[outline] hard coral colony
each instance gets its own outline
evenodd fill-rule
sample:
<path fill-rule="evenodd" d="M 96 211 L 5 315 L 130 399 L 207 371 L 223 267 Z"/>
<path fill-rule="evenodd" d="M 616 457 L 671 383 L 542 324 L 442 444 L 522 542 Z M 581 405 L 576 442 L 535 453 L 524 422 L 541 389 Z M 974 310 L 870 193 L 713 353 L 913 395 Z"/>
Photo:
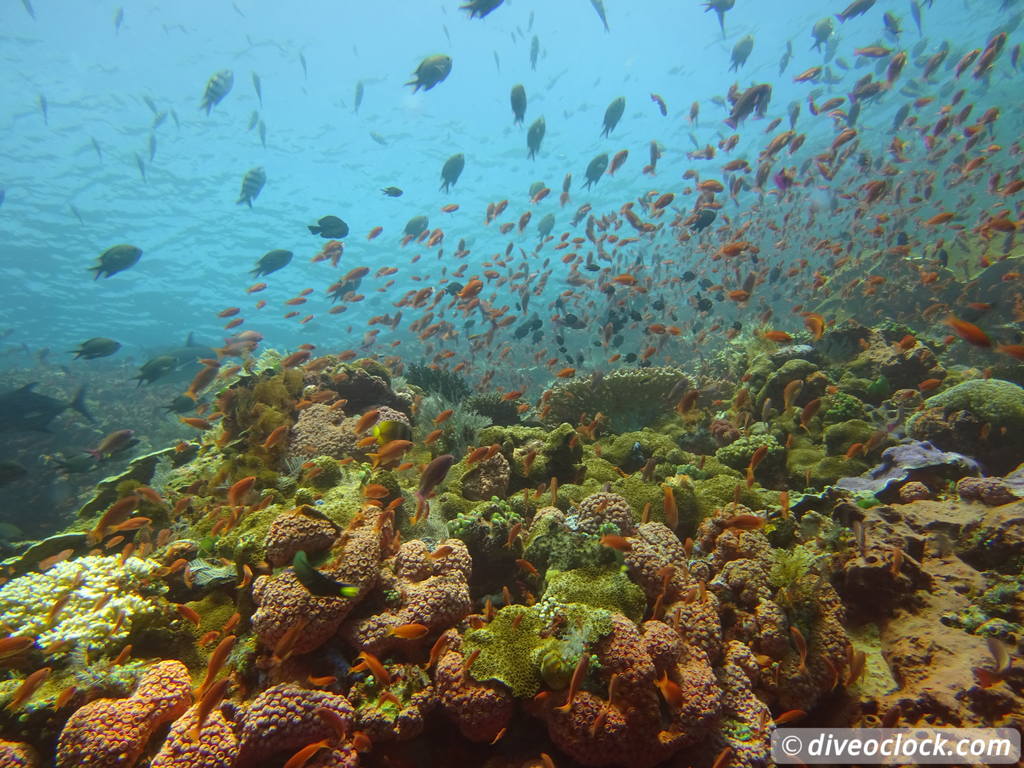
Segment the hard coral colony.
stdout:
<path fill-rule="evenodd" d="M 57 487 L 31 504 L 49 527 L 33 538 L 28 514 L 0 523 L 0 766 L 215 768 L 442 765 L 756 768 L 771 763 L 771 734 L 780 727 L 1023 726 L 1024 368 L 1020 108 L 1007 88 L 1019 75 L 1021 13 L 968 3 L 995 31 L 978 35 L 962 10 L 910 3 L 916 37 L 884 0 L 839 3 L 828 18 L 792 20 L 809 33 L 786 42 L 775 83 L 752 83 L 745 74 L 764 53 L 756 9 L 723 0 L 640 11 L 634 17 L 686 19 L 712 39 L 700 66 L 739 74 L 732 84 L 707 76 L 699 100 L 680 110 L 681 90 L 642 55 L 603 111 L 559 89 L 584 73 L 543 30 L 559 20 L 581 29 L 578 51 L 645 45 L 621 4 L 535 10 L 501 0 L 464 0 L 459 18 L 418 8 L 415 28 L 441 30 L 452 51 L 422 57 L 392 118 L 381 117 L 406 68 L 358 81 L 341 121 L 378 126 L 361 152 L 444 156 L 438 191 L 404 165 L 373 181 L 358 225 L 303 207 L 301 233 L 319 244 L 266 250 L 231 305 L 213 312 L 233 334 L 220 345 L 159 349 L 132 377 L 116 366 L 71 383 L 79 366 L 111 364 L 123 343 L 101 336 L 79 343 L 73 368 L 51 366 L 42 353 L 0 400 L 0 424 L 23 459 L 0 462 L 0 485 L 22 493 L 38 472 L 62 473 L 62 495 L 79 510 L 61 517 Z M 149 156 L 135 155 L 140 184 L 168 190 L 173 172 L 157 162 L 156 137 L 225 130 L 231 108 L 247 97 L 265 161 L 244 173 L 236 213 L 258 223 L 275 204 L 274 176 L 287 173 L 263 119 L 289 125 L 257 72 L 245 97 L 226 68 L 208 79 L 196 120 L 150 98 Z M 565 180 L 481 198 L 479 169 L 503 163 L 500 151 L 486 161 L 456 117 L 459 82 L 502 84 L 511 77 L 512 133 L 525 133 L 524 163 Z M 157 246 L 114 245 L 100 252 L 95 290 L 128 279 L 162 257 Z M 39 448 L 51 421 L 70 432 L 88 418 L 88 450 Z M 326 312 L 311 287 L 282 299 L 284 276 L 328 270 Z M 333 95 L 303 54 L 275 80 Z M 494 73 L 483 63 L 451 42 L 463 35 L 494 43 Z M 573 147 L 587 150 L 582 179 L 553 163 Z M 112 35 L 140 34 L 141 18 L 117 9 Z M 421 143 L 420 132 L 464 138 L 462 152 Z M 404 227 L 388 214 L 400 198 L 416 206 Z M 34 391 L 36 377 L 70 393 L 61 399 Z M 650 159 L 630 182 L 630 149 Z M 379 252 L 383 232 L 399 228 L 393 252 Z M 71 97 L 55 103 L 54 122 L 71 112 Z M 267 42 L 252 32 L 247 61 Z M 163 31 L 188 37 L 189 26 L 174 22 Z M 641 129 L 664 136 L 638 147 Z M 94 138 L 95 161 L 114 163 Z M 658 92 L 633 94 L 642 76 Z M 242 26 L 257 12 L 234 6 Z M 559 211 L 580 196 L 572 219 Z"/>

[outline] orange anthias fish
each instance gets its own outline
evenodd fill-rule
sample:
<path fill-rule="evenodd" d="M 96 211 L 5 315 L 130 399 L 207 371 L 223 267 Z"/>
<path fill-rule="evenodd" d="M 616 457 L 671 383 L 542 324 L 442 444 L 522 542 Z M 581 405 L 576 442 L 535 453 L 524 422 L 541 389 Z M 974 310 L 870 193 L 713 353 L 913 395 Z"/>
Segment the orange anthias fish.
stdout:
<path fill-rule="evenodd" d="M 567 713 L 571 711 L 573 701 L 581 687 L 584 678 L 589 667 L 590 653 L 583 653 L 580 658 L 574 670 L 569 686 L 566 700 L 564 704 L 555 708 L 558 711 Z"/>
<path fill-rule="evenodd" d="M 415 640 L 423 637 L 427 635 L 429 631 L 428 627 L 420 623 L 409 623 L 392 627 L 388 632 L 389 635 L 403 639 Z"/>
<path fill-rule="evenodd" d="M 949 315 L 945 322 L 960 338 L 975 346 L 986 348 L 992 348 L 992 342 L 985 332 L 975 325 L 969 322 L 960 319 L 953 315 Z"/>
<path fill-rule="evenodd" d="M 227 498 L 228 504 L 232 506 L 239 506 L 243 505 L 247 496 L 254 486 L 257 479 L 255 476 L 249 476 L 239 480 L 230 487 L 228 491 Z"/>
<path fill-rule="evenodd" d="M 375 453 L 366 454 L 371 458 L 373 467 L 385 466 L 400 459 L 408 449 L 412 447 L 413 443 L 407 440 L 392 440 L 385 444 Z"/>
<path fill-rule="evenodd" d="M 780 330 L 767 330 L 761 334 L 764 339 L 778 343 L 786 343 L 790 342 L 794 339 L 790 334 Z"/>
<path fill-rule="evenodd" d="M 34 672 L 25 678 L 15 691 L 6 708 L 8 712 L 17 712 L 32 696 L 51 674 L 53 668 L 45 667 Z"/>
<path fill-rule="evenodd" d="M 666 670 L 660 679 L 656 681 L 656 685 L 665 700 L 673 709 L 677 709 L 682 706 L 684 699 L 682 691 L 679 685 L 670 679 Z"/>

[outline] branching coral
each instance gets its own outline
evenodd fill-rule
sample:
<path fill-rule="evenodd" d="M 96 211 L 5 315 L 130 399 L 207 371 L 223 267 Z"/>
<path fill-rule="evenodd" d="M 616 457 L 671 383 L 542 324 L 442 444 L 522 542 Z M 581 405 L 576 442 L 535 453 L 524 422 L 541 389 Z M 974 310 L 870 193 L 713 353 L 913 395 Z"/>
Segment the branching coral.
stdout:
<path fill-rule="evenodd" d="M 18 633 L 35 636 L 40 647 L 58 644 L 53 656 L 60 658 L 77 645 L 90 652 L 99 652 L 119 647 L 131 633 L 133 626 L 162 615 L 167 603 L 160 597 L 167 589 L 157 578 L 162 566 L 155 560 L 129 557 L 122 563 L 121 558 L 91 555 L 73 560 L 66 560 L 41 573 L 30 573 L 12 580 L 0 588 L 0 622 L 18 629 Z M 62 600 L 63 606 L 54 607 Z"/>

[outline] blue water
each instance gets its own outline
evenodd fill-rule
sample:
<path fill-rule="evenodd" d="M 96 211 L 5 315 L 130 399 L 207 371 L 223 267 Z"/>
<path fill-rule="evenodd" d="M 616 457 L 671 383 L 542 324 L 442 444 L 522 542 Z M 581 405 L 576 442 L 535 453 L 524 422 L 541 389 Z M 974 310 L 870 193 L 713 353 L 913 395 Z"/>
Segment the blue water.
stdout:
<path fill-rule="evenodd" d="M 0 12 L 6 87 L 0 94 L 0 184 L 7 192 L 0 213 L 0 327 L 14 329 L 7 342 L 65 349 L 92 335 L 114 336 L 130 353 L 181 340 L 189 330 L 211 343 L 224 336 L 215 312 L 235 304 L 270 343 L 287 348 L 306 341 L 338 349 L 360 341 L 360 314 L 385 314 L 415 274 L 433 282 L 462 237 L 472 250 L 470 270 L 512 241 L 529 249 L 536 241 L 535 222 L 554 210 L 558 236 L 579 204 L 590 201 L 596 213 L 613 210 L 651 189 L 677 189 L 684 169 L 697 166 L 710 177 L 720 161 L 688 161 L 691 129 L 702 146 L 729 134 L 723 109 L 709 102 L 733 83 L 771 82 L 775 89 L 768 117 L 784 116 L 787 103 L 804 98 L 813 85 L 791 83 L 794 74 L 823 60 L 811 47 L 811 24 L 843 3 L 742 3 L 727 14 L 724 41 L 714 16 L 693 2 L 606 2 L 611 34 L 606 34 L 589 1 L 507 2 L 484 20 L 471 20 L 452 3 L 268 3 L 134 3 L 124 7 L 123 27 L 115 34 L 113 2 L 67 5 L 37 0 L 33 20 L 17 0 L 8 0 Z M 399 266 L 394 287 L 377 293 L 384 280 L 364 281 L 365 301 L 340 317 L 328 316 L 323 291 L 338 271 L 308 261 L 321 245 L 304 227 L 329 212 L 343 217 L 351 227 L 341 268 Z M 965 47 L 983 45 L 992 29 L 1010 14 L 989 2 L 941 2 L 924 14 L 930 52 L 949 39 L 952 62 Z M 903 48 L 919 39 L 905 2 L 880 2 L 868 14 L 837 26 L 839 54 L 852 62 L 851 47 L 882 40 L 881 13 L 891 8 L 904 18 Z M 503 237 L 482 223 L 487 202 L 508 198 L 513 216 L 529 208 L 528 186 L 539 179 L 554 190 L 535 210 L 526 234 Z M 102 250 L 121 241 L 136 244 L 145 252 L 135 269 L 93 283 L 87 269 Z M 297 256 L 261 296 L 246 296 L 247 272 L 258 257 L 271 248 L 291 249 Z M 444 256 L 398 242 L 404 221 L 421 212 L 445 231 Z M 428 93 L 403 86 L 424 55 L 450 53 L 455 62 L 449 78 Z M 630 149 L 627 166 L 589 192 L 579 189 L 586 165 L 596 153 Z M 234 71 L 234 88 L 207 118 L 198 108 L 206 80 L 221 68 Z M 887 132 L 899 98 L 866 106 L 858 127 L 867 136 Z M 318 317 L 303 327 L 281 319 L 280 303 L 308 286 L 316 290 L 306 308 Z M 252 210 L 235 204 L 244 172 L 262 164 L 269 180 Z M 466 154 L 466 169 L 450 196 L 438 192 L 440 166 L 455 151 Z M 756 160 L 764 122 L 748 121 L 731 156 Z M 536 162 L 526 160 L 525 127 L 542 114 L 548 131 Z M 754 51 L 737 76 L 727 70 L 732 44 L 746 33 L 756 36 Z M 610 138 L 599 137 L 604 108 L 619 95 L 626 96 L 626 113 Z M 515 82 L 525 84 L 529 101 L 525 126 L 513 127 L 508 91 Z M 811 120 L 804 103 L 799 128 L 809 132 L 808 149 L 832 134 L 829 119 Z M 655 178 L 640 175 L 651 139 L 666 146 Z M 556 200 L 564 173 L 573 172 L 572 203 L 560 209 Z M 256 109 L 267 125 L 267 148 L 246 125 Z M 793 41 L 794 59 L 781 78 L 777 68 L 786 40 Z M 175 111 L 155 130 L 147 96 L 162 110 Z M 699 126 L 690 127 L 685 117 L 694 99 L 702 103 Z M 529 50 L 534 33 L 542 46 L 536 71 L 530 70 Z M 393 183 L 406 191 L 400 199 L 381 198 L 377 189 Z M 261 77 L 265 105 L 260 109 L 250 76 Z M 662 94 L 670 113 L 662 118 L 649 93 Z M 360 112 L 352 110 L 358 80 L 366 84 Z M 462 206 L 453 216 L 438 211 L 449 201 Z M 260 314 L 249 310 L 257 297 L 270 303 Z M 365 234 L 379 224 L 382 237 L 366 243 Z M 149 160 L 149 135 L 156 135 L 156 158 Z M 145 161 L 147 182 L 140 177 L 135 154 Z M 48 125 L 38 105 L 41 94 L 48 103 Z M 387 148 L 375 143 L 370 130 L 388 138 Z M 849 84 L 867 68 L 845 75 Z M 549 295 L 563 289 L 552 279 Z"/>

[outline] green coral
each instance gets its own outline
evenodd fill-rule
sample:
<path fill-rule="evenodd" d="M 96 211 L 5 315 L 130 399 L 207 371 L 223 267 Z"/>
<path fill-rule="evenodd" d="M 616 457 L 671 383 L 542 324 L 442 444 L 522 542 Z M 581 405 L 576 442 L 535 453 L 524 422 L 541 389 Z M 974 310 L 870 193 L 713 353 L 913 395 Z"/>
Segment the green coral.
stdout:
<path fill-rule="evenodd" d="M 306 471 L 303 476 L 307 484 L 318 489 L 326 489 L 338 485 L 341 481 L 343 476 L 342 469 L 334 458 L 327 456 L 317 456 L 311 460 L 313 467 Z"/>
<path fill-rule="evenodd" d="M 756 397 L 757 407 L 761 407 L 766 399 L 770 399 L 776 409 L 781 410 L 783 405 L 785 386 L 791 382 L 797 380 L 807 381 L 810 376 L 820 370 L 817 365 L 806 360 L 795 358 L 786 361 L 776 368 L 776 363 L 772 363 L 773 370 L 768 376 Z"/>
<path fill-rule="evenodd" d="M 467 546 L 474 562 L 474 573 L 473 586 L 475 594 L 482 594 L 492 591 L 499 591 L 506 581 L 508 572 L 518 569 L 514 562 L 518 549 L 506 546 L 511 528 L 523 522 L 523 518 L 513 510 L 509 502 L 495 499 L 471 504 L 448 522 L 448 534 L 463 541 Z"/>
<path fill-rule="evenodd" d="M 468 672 L 478 681 L 497 681 L 507 686 L 515 698 L 532 697 L 544 684 L 556 689 L 564 687 L 581 656 L 591 645 L 612 630 L 611 613 L 578 604 L 562 604 L 545 600 L 533 606 L 509 605 L 497 612 L 492 621 L 482 628 L 467 631 L 463 638 L 463 653 L 467 656 L 477 650 L 481 651 Z"/>
<path fill-rule="evenodd" d="M 597 537 L 573 530 L 566 526 L 561 515 L 548 513 L 537 516 L 530 527 L 528 538 L 524 542 L 523 557 L 543 573 L 550 568 L 562 570 L 615 562 L 617 556 L 614 550 L 601 545 Z"/>
<path fill-rule="evenodd" d="M 927 399 L 924 404 L 926 408 L 941 408 L 947 412 L 967 410 L 983 421 L 991 425 L 994 432 L 1004 427 L 1008 432 L 1017 433 L 1024 430 L 1024 388 L 1012 382 L 996 379 L 972 379 L 956 385 Z M 909 429 L 912 424 L 913 418 L 908 425 Z"/>
<path fill-rule="evenodd" d="M 632 508 L 637 523 L 644 508 L 650 503 L 650 520 L 664 521 L 663 512 L 663 494 L 658 483 L 645 481 L 639 472 L 626 477 L 619 477 L 612 485 L 612 491 L 623 496 Z M 684 516 L 684 509 L 688 510 L 690 506 L 688 498 L 684 501 L 685 493 L 680 489 L 676 492 L 677 506 L 680 510 L 680 517 Z"/>
<path fill-rule="evenodd" d="M 885 375 L 879 375 L 877 378 L 869 383 L 864 390 L 865 400 L 870 403 L 877 405 L 889 397 L 893 390 L 892 386 L 888 379 Z"/>
<path fill-rule="evenodd" d="M 839 423 L 835 423 L 825 429 L 824 435 L 826 450 L 829 455 L 844 455 L 853 444 L 858 443 L 866 444 L 876 430 L 867 422 L 860 419 L 851 419 Z"/>
<path fill-rule="evenodd" d="M 802 602 L 813 599 L 819 581 L 812 571 L 817 559 L 814 553 L 803 545 L 798 544 L 789 550 L 777 549 L 772 551 L 772 562 L 769 573 L 769 582 L 776 590 L 776 599 L 783 607 L 792 607 Z"/>
<path fill-rule="evenodd" d="M 578 424 L 584 416 L 594 417 L 599 412 L 605 415 L 607 428 L 614 432 L 622 433 L 643 428 L 674 417 L 668 397 L 681 383 L 689 380 L 681 369 L 670 366 L 649 366 L 651 367 L 619 368 L 604 376 L 577 377 L 557 383 L 545 392 L 546 405 L 542 421 L 552 425 L 561 423 Z"/>
<path fill-rule="evenodd" d="M 824 396 L 821 409 L 823 422 L 827 425 L 835 424 L 855 419 L 862 419 L 865 413 L 865 407 L 863 402 L 853 395 L 843 392 Z"/>
<path fill-rule="evenodd" d="M 841 477 L 860 475 L 869 469 L 867 463 L 858 458 L 847 459 L 844 455 L 832 456 L 825 456 L 823 451 L 817 447 L 802 446 L 790 450 L 787 456 L 787 470 L 790 485 L 798 487 L 811 487 L 818 488 L 832 484 Z"/>
<path fill-rule="evenodd" d="M 450 521 L 462 516 L 467 517 L 471 516 L 474 503 L 461 497 L 458 494 L 446 491 L 440 494 L 431 500 L 431 507 L 432 511 L 439 512 L 441 517 L 446 521 Z"/>
<path fill-rule="evenodd" d="M 778 494 L 755 487 L 747 488 L 744 481 L 737 472 L 733 474 L 719 474 L 704 480 L 694 480 L 693 485 L 697 521 L 702 520 L 718 509 L 735 500 L 751 509 L 758 510 L 774 505 L 774 500 Z"/>
<path fill-rule="evenodd" d="M 495 680 L 506 685 L 515 697 L 530 697 L 540 689 L 540 656 L 545 644 L 539 633 L 547 625 L 536 606 L 509 605 L 501 609 L 485 627 L 468 631 L 463 638 L 463 653 L 467 656 L 479 648 L 480 653 L 468 671 L 478 681 Z"/>
<path fill-rule="evenodd" d="M 382 379 L 389 388 L 391 385 L 391 373 L 388 368 L 378 361 L 372 358 L 361 358 L 351 365 L 361 368 L 374 377 Z"/>
<path fill-rule="evenodd" d="M 620 567 L 587 567 L 566 571 L 548 570 L 544 599 L 561 603 L 578 603 L 625 615 L 638 624 L 642 619 L 646 603 L 644 594 L 640 587 L 632 583 Z"/>
<path fill-rule="evenodd" d="M 521 487 L 535 487 L 553 476 L 558 477 L 560 483 L 565 484 L 575 479 L 583 468 L 582 464 L 583 450 L 574 427 L 570 424 L 564 423 L 550 429 L 520 426 L 494 426 L 483 429 L 477 436 L 480 445 L 497 444 L 501 446 L 501 451 L 510 461 L 512 478 L 510 486 L 510 493 Z M 527 472 L 526 461 L 532 452 L 532 464 Z"/>
<path fill-rule="evenodd" d="M 785 454 L 785 449 L 774 436 L 767 434 L 754 434 L 741 437 L 728 445 L 721 447 L 716 451 L 715 456 L 720 462 L 734 469 L 739 470 L 745 469 L 749 464 L 754 452 L 762 445 L 767 446 L 768 451 L 760 465 L 768 467 L 781 464 L 783 458 Z"/>
<path fill-rule="evenodd" d="M 363 500 L 360 488 L 362 481 L 360 464 L 349 467 L 340 468 L 337 483 L 323 491 L 310 487 L 299 488 L 289 503 L 269 505 L 262 510 L 256 509 L 246 511 L 230 530 L 220 533 L 212 540 L 212 554 L 232 560 L 238 564 L 247 563 L 253 566 L 265 559 L 265 540 L 269 527 L 280 514 L 288 509 L 305 504 L 313 506 L 343 530 L 361 507 Z M 205 517 L 194 527 L 193 534 L 198 538 L 206 537 L 218 518 Z M 338 468 L 337 462 L 330 458 L 333 467 Z"/>
<path fill-rule="evenodd" d="M 646 462 L 643 457 L 655 459 L 656 464 L 667 464 L 676 465 L 685 462 L 688 455 L 665 433 L 646 428 L 616 435 L 600 440 L 601 449 L 603 458 L 628 472 L 638 469 Z M 639 444 L 639 448 L 636 452 L 633 447 Z"/>
<path fill-rule="evenodd" d="M 599 483 L 614 482 L 618 480 L 621 476 L 617 471 L 615 466 L 603 457 L 598 457 L 591 446 L 587 446 L 585 450 L 584 464 L 586 469 L 586 479 L 595 481 Z"/>

